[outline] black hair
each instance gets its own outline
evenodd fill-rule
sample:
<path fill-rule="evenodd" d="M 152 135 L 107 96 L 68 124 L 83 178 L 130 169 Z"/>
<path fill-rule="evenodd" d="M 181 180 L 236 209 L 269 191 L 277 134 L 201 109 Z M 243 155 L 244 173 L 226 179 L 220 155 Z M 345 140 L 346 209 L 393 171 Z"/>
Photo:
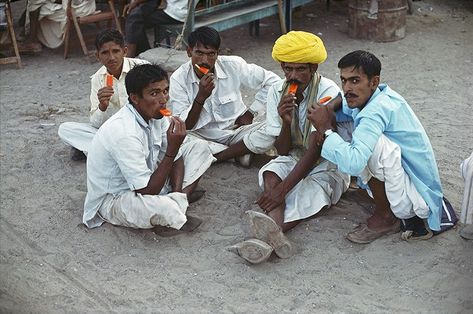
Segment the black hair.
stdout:
<path fill-rule="evenodd" d="M 157 65 L 149 64 L 143 64 L 136 66 L 127 73 L 125 80 L 125 84 L 128 95 L 132 94 L 136 94 L 142 97 L 143 95 L 143 91 L 149 84 L 165 80 L 169 82 L 168 76 L 167 72 Z M 129 98 L 130 103 L 132 103 L 130 96 Z"/>
<path fill-rule="evenodd" d="M 346 68 L 352 66 L 356 69 L 361 68 L 370 80 L 374 76 L 379 76 L 381 71 L 381 63 L 379 59 L 373 54 L 366 51 L 358 50 L 350 53 L 341 58 L 338 63 L 338 69 Z"/>
<path fill-rule="evenodd" d="M 204 26 L 197 29 L 190 33 L 188 37 L 188 44 L 190 48 L 194 48 L 197 43 L 201 43 L 203 45 L 208 48 L 210 47 L 218 50 L 220 47 L 221 39 L 219 33 L 215 29 L 210 27 Z"/>
<path fill-rule="evenodd" d="M 106 29 L 97 35 L 95 40 L 95 44 L 97 51 L 100 50 L 103 45 L 108 42 L 113 42 L 117 44 L 121 47 L 125 47 L 125 43 L 123 35 L 117 30 L 115 29 Z"/>

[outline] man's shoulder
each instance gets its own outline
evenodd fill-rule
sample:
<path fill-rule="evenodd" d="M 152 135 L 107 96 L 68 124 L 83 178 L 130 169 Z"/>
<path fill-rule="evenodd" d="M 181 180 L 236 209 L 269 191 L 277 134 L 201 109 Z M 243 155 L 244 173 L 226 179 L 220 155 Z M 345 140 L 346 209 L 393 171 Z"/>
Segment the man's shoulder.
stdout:
<path fill-rule="evenodd" d="M 150 62 L 146 60 L 137 58 L 131 58 L 125 57 L 124 60 L 129 63 L 129 64 L 131 68 L 137 65 L 148 64 L 150 64 Z"/>
<path fill-rule="evenodd" d="M 94 80 L 96 78 L 106 74 L 107 72 L 107 70 L 105 66 L 103 64 L 94 74 L 90 76 L 91 80 Z"/>
<path fill-rule="evenodd" d="M 187 62 L 178 67 L 175 71 L 171 74 L 170 79 L 180 80 L 180 78 L 186 77 L 189 71 L 191 63 L 191 61 L 187 61 Z"/>

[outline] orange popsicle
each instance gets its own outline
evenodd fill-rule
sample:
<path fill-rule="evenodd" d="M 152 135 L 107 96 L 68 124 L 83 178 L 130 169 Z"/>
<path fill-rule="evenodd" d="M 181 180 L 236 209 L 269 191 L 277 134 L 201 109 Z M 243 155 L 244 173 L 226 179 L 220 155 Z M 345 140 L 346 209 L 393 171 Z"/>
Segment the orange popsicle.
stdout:
<path fill-rule="evenodd" d="M 326 96 L 322 98 L 321 98 L 318 103 L 321 105 L 324 104 L 332 99 L 332 97 L 330 96 Z"/>
<path fill-rule="evenodd" d="M 113 85 L 113 75 L 109 74 L 106 74 L 106 86 L 108 87 L 112 87 Z"/>
<path fill-rule="evenodd" d="M 288 93 L 294 94 L 295 95 L 297 91 L 298 87 L 299 86 L 295 83 L 291 83 L 288 89 Z"/>
<path fill-rule="evenodd" d="M 158 111 L 164 116 L 171 116 L 172 114 L 172 113 L 169 109 L 165 108 L 161 109 Z"/>
<path fill-rule="evenodd" d="M 205 68 L 207 67 L 196 65 L 198 64 L 194 64 L 197 69 L 202 73 L 205 75 L 206 74 L 209 72 L 209 69 Z"/>

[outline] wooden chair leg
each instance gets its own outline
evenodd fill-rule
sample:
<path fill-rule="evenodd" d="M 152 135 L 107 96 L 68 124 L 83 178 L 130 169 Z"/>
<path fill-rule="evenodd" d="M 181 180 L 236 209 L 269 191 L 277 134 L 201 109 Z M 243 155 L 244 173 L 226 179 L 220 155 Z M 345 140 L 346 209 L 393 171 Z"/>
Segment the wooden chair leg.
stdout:
<path fill-rule="evenodd" d="M 85 41 L 84 40 L 79 24 L 76 18 L 73 15 L 73 20 L 75 29 L 81 45 L 83 52 L 85 56 L 88 56 L 88 52 Z"/>
<path fill-rule="evenodd" d="M 16 61 L 18 68 L 22 68 L 21 58 L 20 55 L 16 39 L 16 37 L 13 26 L 13 22 L 12 18 L 10 4 L 8 3 L 10 2 L 6 3 L 5 13 L 6 13 L 8 27 L 11 41 L 13 45 L 14 51 L 16 57 Z"/>
<path fill-rule="evenodd" d="M 70 34 L 70 30 L 71 26 L 70 23 L 71 23 L 69 19 L 66 23 L 66 26 L 64 38 L 64 59 L 66 59 L 68 55 L 69 50 Z"/>

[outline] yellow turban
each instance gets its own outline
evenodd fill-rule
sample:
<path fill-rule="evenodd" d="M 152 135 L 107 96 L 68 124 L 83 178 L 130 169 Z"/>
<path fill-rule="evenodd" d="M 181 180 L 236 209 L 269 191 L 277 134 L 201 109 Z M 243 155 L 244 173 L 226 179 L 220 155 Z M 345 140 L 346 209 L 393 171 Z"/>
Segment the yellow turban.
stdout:
<path fill-rule="evenodd" d="M 306 63 L 319 64 L 325 61 L 327 57 L 327 52 L 321 39 L 314 34 L 302 31 L 290 31 L 290 32 L 279 37 L 274 44 L 272 52 L 272 58 L 278 62 L 301 63 Z"/>

